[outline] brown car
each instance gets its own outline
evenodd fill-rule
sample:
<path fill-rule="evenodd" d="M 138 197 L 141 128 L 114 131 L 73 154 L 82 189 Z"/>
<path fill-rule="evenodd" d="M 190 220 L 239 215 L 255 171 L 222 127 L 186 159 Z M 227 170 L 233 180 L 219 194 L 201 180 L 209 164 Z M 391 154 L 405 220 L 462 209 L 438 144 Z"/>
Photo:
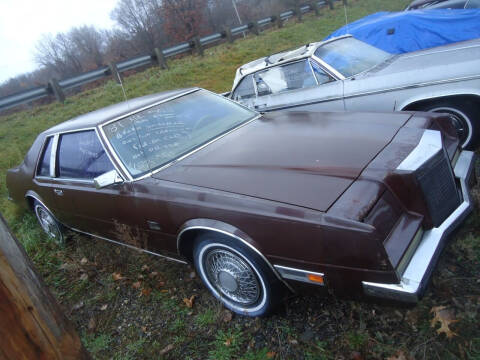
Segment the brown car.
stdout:
<path fill-rule="evenodd" d="M 182 262 L 191 262 L 210 291 L 232 311 L 251 316 L 263 315 L 271 310 L 287 291 L 295 291 L 299 282 L 332 289 L 339 294 L 361 292 L 369 295 L 406 301 L 416 301 L 424 289 L 446 237 L 472 209 L 468 189 L 472 178 L 473 152 L 461 151 L 448 115 L 419 113 L 355 113 L 273 112 L 263 115 L 202 89 L 195 88 L 161 93 L 131 100 L 86 114 L 53 127 L 39 135 L 20 166 L 8 172 L 7 183 L 11 199 L 34 210 L 46 234 L 61 242 L 64 227 Z"/>

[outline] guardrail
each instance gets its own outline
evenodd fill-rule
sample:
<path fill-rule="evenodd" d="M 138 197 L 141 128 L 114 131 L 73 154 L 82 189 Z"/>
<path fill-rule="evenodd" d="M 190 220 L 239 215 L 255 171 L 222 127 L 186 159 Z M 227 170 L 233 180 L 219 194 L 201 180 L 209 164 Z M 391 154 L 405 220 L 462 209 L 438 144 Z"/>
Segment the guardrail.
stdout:
<path fill-rule="evenodd" d="M 328 6 L 332 10 L 334 2 L 341 1 L 346 5 L 348 0 L 322 0 L 305 5 L 256 21 L 231 28 L 226 27 L 222 32 L 216 33 L 202 37 L 197 37 L 190 41 L 183 42 L 165 49 L 155 48 L 153 54 L 139 56 L 105 66 L 68 78 L 60 80 L 51 79 L 47 85 L 37 87 L 15 93 L 11 95 L 0 98 L 0 111 L 5 110 L 26 103 L 48 96 L 54 95 L 58 101 L 64 102 L 65 98 L 64 90 L 75 88 L 83 85 L 103 78 L 112 76 L 117 82 L 121 82 L 121 73 L 128 70 L 152 64 L 156 64 L 160 66 L 164 69 L 168 69 L 166 59 L 181 54 L 194 50 L 199 54 L 203 55 L 204 46 L 214 44 L 226 40 L 230 42 L 234 42 L 234 37 L 243 33 L 248 32 L 259 35 L 260 29 L 269 25 L 276 23 L 278 27 L 282 27 L 285 20 L 295 16 L 301 21 L 303 14 L 313 11 L 318 17 L 320 8 Z"/>

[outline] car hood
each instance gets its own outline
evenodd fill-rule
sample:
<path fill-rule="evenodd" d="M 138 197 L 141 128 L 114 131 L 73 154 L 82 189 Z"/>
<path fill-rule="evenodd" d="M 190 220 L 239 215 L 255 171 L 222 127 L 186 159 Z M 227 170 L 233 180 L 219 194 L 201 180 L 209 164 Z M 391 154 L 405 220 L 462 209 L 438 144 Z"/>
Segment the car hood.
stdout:
<path fill-rule="evenodd" d="M 176 163 L 152 175 L 154 178 L 224 191 L 326 211 L 360 174 L 363 170 L 390 141 L 412 115 L 407 113 L 326 113 L 304 112 L 279 112 L 269 113 L 241 127 Z"/>
<path fill-rule="evenodd" d="M 404 54 L 395 56 L 370 71 L 360 75 L 356 78 L 371 77 L 382 77 L 381 85 L 385 86 L 387 84 L 394 85 L 402 83 L 409 84 L 463 77 L 474 76 L 478 76 L 478 60 L 480 57 L 480 39 L 471 40 Z"/>

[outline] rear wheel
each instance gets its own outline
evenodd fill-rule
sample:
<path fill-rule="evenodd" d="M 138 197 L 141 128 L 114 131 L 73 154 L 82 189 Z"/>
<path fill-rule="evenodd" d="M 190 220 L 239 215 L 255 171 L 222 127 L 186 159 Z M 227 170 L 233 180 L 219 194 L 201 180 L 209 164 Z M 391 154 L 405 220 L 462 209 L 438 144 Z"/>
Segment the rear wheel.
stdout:
<path fill-rule="evenodd" d="M 262 316 L 271 312 L 283 297 L 284 285 L 278 280 L 273 272 L 261 257 L 246 246 L 229 237 L 214 233 L 207 233 L 196 239 L 194 250 L 194 261 L 197 272 L 212 294 L 228 308 L 238 314 L 249 316 Z"/>
<path fill-rule="evenodd" d="M 463 104 L 460 106 L 454 103 L 447 101 L 441 101 L 424 108 L 421 110 L 439 113 L 447 113 L 451 115 L 453 119 L 455 128 L 456 128 L 460 143 L 464 149 L 474 149 L 480 136 L 479 131 L 479 123 L 478 125 L 480 115 L 478 110 L 468 104 Z"/>
<path fill-rule="evenodd" d="M 63 246 L 65 243 L 65 238 L 63 233 L 61 224 L 55 219 L 51 213 L 47 208 L 37 201 L 34 201 L 34 210 L 38 221 L 42 228 L 49 238 L 53 239 L 57 244 Z"/>

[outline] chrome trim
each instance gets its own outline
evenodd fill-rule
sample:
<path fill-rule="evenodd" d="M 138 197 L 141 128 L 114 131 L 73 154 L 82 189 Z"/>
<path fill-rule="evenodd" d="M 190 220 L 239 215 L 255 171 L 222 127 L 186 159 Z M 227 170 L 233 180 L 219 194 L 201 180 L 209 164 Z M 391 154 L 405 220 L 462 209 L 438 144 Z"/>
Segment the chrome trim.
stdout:
<path fill-rule="evenodd" d="M 443 148 L 442 143 L 441 132 L 434 130 L 428 130 L 427 128 L 424 132 L 418 144 L 402 162 L 398 165 L 397 170 L 413 171 L 417 169 L 437 153 Z"/>
<path fill-rule="evenodd" d="M 335 78 L 337 80 L 345 80 L 345 76 L 338 71 L 330 65 L 320 58 L 313 54 L 312 54 L 310 58 L 316 61 L 326 72 L 328 74 Z"/>
<path fill-rule="evenodd" d="M 462 193 L 463 197 L 463 201 L 441 225 L 426 231 L 417 248 L 406 268 L 399 284 L 390 284 L 367 282 L 362 282 L 363 289 L 366 294 L 371 296 L 397 300 L 408 302 L 417 302 L 425 289 L 434 267 L 445 244 L 447 236 L 459 225 L 472 210 L 473 207 L 470 196 L 467 182 L 472 175 L 475 155 L 472 151 L 462 151 L 458 159 L 454 172 L 460 183 Z"/>
<path fill-rule="evenodd" d="M 261 258 L 273 272 L 278 279 L 291 291 L 294 292 L 293 288 L 287 283 L 283 279 L 278 272 L 261 252 L 248 242 L 240 237 L 236 235 L 226 231 L 210 227 L 204 226 L 191 226 L 181 230 L 177 236 L 177 251 L 180 256 L 182 256 L 180 252 L 180 245 L 181 237 L 186 231 L 198 229 L 202 230 L 206 230 L 218 232 L 240 241 L 241 243 L 245 245 L 261 257 Z"/>
<path fill-rule="evenodd" d="M 309 280 L 307 276 L 309 274 L 320 276 L 324 279 L 324 274 L 322 273 L 310 271 L 279 265 L 273 265 L 278 271 L 283 278 L 292 280 L 299 281 L 320 286 L 325 286 L 325 283 L 320 284 L 320 283 Z"/>
<path fill-rule="evenodd" d="M 54 134 L 52 142 L 52 146 L 50 156 L 50 166 L 49 173 L 52 178 L 56 176 L 56 158 L 58 144 L 59 138 L 59 134 Z"/>
<path fill-rule="evenodd" d="M 434 81 L 414 84 L 401 86 L 392 88 L 381 89 L 377 90 L 360 93 L 345 95 L 344 98 L 345 99 L 364 96 L 384 93 L 393 91 L 424 87 L 426 86 L 457 82 L 473 80 L 480 79 L 480 75 L 474 75 L 465 77 Z M 447 96 L 456 95 L 464 93 L 465 92 L 460 92 L 456 93 L 449 93 L 439 96 L 434 97 L 417 99 L 412 102 L 415 102 L 426 99 L 430 99 L 439 98 Z M 404 108 L 411 103 L 407 103 L 404 107 L 403 105 L 400 110 Z"/>
<path fill-rule="evenodd" d="M 318 85 L 319 87 L 319 83 L 314 71 L 312 64 L 310 60 L 311 59 L 307 59 L 307 62 L 309 65 L 310 70 L 313 77 L 315 81 L 317 87 Z"/>
<path fill-rule="evenodd" d="M 97 235 L 83 231 L 80 230 L 66 225 L 63 225 L 74 231 L 94 237 L 110 242 L 115 244 L 124 246 L 131 249 L 144 252 L 148 254 L 153 255 L 167 259 L 173 261 L 184 264 L 188 264 L 186 261 L 170 257 L 163 255 L 144 249 L 140 248 L 127 244 L 113 240 Z"/>

